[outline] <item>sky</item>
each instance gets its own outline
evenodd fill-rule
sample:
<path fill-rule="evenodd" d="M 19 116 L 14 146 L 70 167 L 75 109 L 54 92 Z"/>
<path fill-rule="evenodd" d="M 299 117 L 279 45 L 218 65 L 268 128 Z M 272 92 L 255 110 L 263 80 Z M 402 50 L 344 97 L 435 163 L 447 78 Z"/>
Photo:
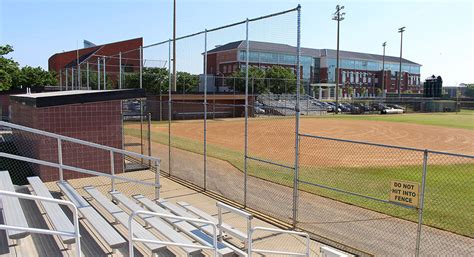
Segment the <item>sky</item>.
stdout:
<path fill-rule="evenodd" d="M 405 26 L 406 30 L 403 36 L 403 58 L 422 64 L 421 77 L 425 78 L 432 75 L 442 75 L 446 87 L 463 83 L 474 83 L 474 4 L 470 0 L 434 1 L 382 1 L 346 1 L 241 0 L 177 0 L 177 35 L 179 36 L 220 26 L 293 8 L 301 3 L 301 43 L 302 47 L 336 49 L 336 22 L 331 19 L 337 4 L 344 5 L 345 19 L 341 22 L 340 39 L 341 50 L 382 54 L 382 42 L 387 42 L 386 55 L 396 56 L 400 54 L 400 35 L 397 31 L 399 27 Z M 166 40 L 172 37 L 172 0 L 0 0 L 0 45 L 8 44 L 13 45 L 15 52 L 9 55 L 22 65 L 39 66 L 47 69 L 48 58 L 55 53 L 80 48 L 84 39 L 100 44 L 139 37 L 143 37 L 145 45 Z M 296 45 L 296 12 L 249 24 L 249 39 L 291 44 Z M 202 68 L 202 53 L 204 49 L 204 34 L 178 43 L 177 52 L 178 70 L 185 69 L 198 73 Z M 208 34 L 208 49 L 231 41 L 245 39 L 245 25 Z M 144 55 L 152 66 L 167 66 L 168 44 L 155 47 L 146 49 Z"/>

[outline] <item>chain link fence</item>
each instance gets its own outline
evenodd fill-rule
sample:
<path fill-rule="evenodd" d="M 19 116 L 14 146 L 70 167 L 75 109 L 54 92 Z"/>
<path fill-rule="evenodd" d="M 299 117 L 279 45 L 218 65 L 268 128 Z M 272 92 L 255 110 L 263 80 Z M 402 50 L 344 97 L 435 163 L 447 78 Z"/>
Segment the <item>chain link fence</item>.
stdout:
<path fill-rule="evenodd" d="M 255 70 L 245 70 L 246 53 L 244 44 L 240 66 L 229 65 L 225 68 L 234 71 L 231 75 L 200 75 L 178 74 L 177 87 L 170 92 L 171 79 L 170 66 L 154 79 L 144 83 L 144 87 L 156 90 L 141 103 L 142 116 L 152 118 L 125 122 L 125 142 L 141 142 L 135 149 L 151 147 L 151 155 L 162 157 L 162 170 L 167 175 L 175 176 L 206 190 L 211 191 L 242 205 L 312 233 L 314 239 L 359 255 L 432 255 L 445 254 L 467 255 L 472 241 L 472 229 L 460 218 L 469 216 L 472 206 L 459 195 L 470 191 L 469 187 L 449 191 L 436 184 L 461 185 L 465 181 L 472 181 L 472 156 L 454 156 L 417 149 L 321 137 L 302 133 L 299 127 L 299 116 L 319 116 L 335 110 L 331 99 L 320 99 L 317 92 L 305 78 L 298 79 L 258 77 Z M 295 9 L 280 21 L 273 21 L 274 17 L 259 20 L 261 24 L 241 23 L 233 27 L 211 32 L 207 30 L 178 40 L 179 59 L 183 60 L 178 69 L 207 74 L 206 55 L 209 45 L 219 45 L 220 34 L 234 34 L 239 41 L 247 30 L 250 36 L 252 31 L 264 32 L 271 22 L 278 24 L 297 18 Z M 403 102 L 385 102 L 374 97 L 360 97 L 342 99 L 343 112 L 354 114 L 382 113 L 383 108 L 401 109 L 405 112 L 425 112 L 447 108 L 458 108 L 436 101 L 405 98 Z M 393 181 L 409 181 L 423 188 L 420 199 L 426 206 L 407 206 L 390 200 L 390 186 Z M 291 45 L 297 45 L 297 36 L 292 41 L 278 33 L 267 37 L 273 42 L 281 39 Z M 157 45 L 171 57 L 170 40 Z M 293 67 L 298 66 L 298 58 L 289 58 L 285 64 Z M 295 47 L 294 56 L 299 56 Z M 250 53 L 249 59 L 256 58 Z M 460 176 L 454 176 L 457 170 Z M 197 52 L 200 59 L 196 61 Z"/>
<path fill-rule="evenodd" d="M 75 68 L 64 70 L 61 74 L 62 89 L 88 89 L 143 88 L 147 90 L 148 98 L 123 101 L 123 136 L 122 149 L 161 158 L 160 168 L 163 175 L 177 177 L 204 190 L 210 191 L 241 205 L 309 232 L 317 240 L 356 254 L 395 255 L 470 255 L 473 242 L 473 206 L 471 202 L 474 156 L 442 153 L 426 150 L 337 139 L 301 133 L 300 116 L 315 117 L 335 110 L 331 99 L 320 99 L 309 80 L 307 66 L 302 66 L 300 42 L 300 7 L 290 10 L 195 33 L 177 39 L 176 61 L 176 88 L 173 84 L 171 39 L 122 53 L 114 53 L 109 56 L 93 56 Z M 69 142 L 60 144 L 65 154 L 64 164 L 110 173 L 113 167 L 115 173 L 145 170 L 154 164 L 138 157 L 95 150 Z M 34 135 L 23 135 L 7 129 L 2 132 L 1 151 L 24 156 L 36 156 L 58 164 L 58 150 L 56 142 Z M 381 112 L 380 105 L 400 105 L 405 112 L 419 112 L 458 107 L 406 99 L 402 102 L 382 102 L 374 97 L 350 98 L 342 99 L 343 112 L 356 114 Z M 420 204 L 414 208 L 390 201 L 390 186 L 393 181 L 409 181 L 420 186 Z M 35 175 L 35 165 L 0 157 L 1 168 Z M 237 63 L 227 62 L 226 55 L 219 56 L 222 66 L 214 66 L 216 49 L 236 55 Z M 285 48 L 285 54 L 281 55 L 261 49 L 265 41 L 277 43 L 279 47 Z M 102 166 L 92 167 L 98 163 L 76 162 L 86 156 L 103 159 Z M 280 67 L 272 69 L 264 60 L 277 59 Z M 148 172 L 143 176 L 143 181 L 153 181 L 153 176 Z M 47 150 L 36 149 L 42 142 L 50 146 Z M 59 178 L 59 170 L 52 168 L 51 174 Z M 65 171 L 64 176 L 73 178 L 76 173 Z M 237 48 L 221 48 L 230 42 Z M 18 174 L 17 185 L 25 183 Z M 257 53 L 251 51 L 250 46 L 263 52 Z M 127 195 L 127 188 L 119 189 Z"/>

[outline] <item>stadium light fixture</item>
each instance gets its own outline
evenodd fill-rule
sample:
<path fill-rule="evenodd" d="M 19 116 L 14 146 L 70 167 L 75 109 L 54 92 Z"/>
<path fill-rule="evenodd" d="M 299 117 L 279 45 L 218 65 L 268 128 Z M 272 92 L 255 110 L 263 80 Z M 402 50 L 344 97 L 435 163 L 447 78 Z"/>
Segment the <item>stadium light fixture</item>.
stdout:
<path fill-rule="evenodd" d="M 384 65 L 385 61 L 385 48 L 387 44 L 387 42 L 385 42 L 381 45 L 383 46 L 383 50 L 382 67 L 382 96 L 384 99 L 385 95 L 385 69 Z"/>
<path fill-rule="evenodd" d="M 336 7 L 336 11 L 333 15 L 332 21 L 333 20 L 337 21 L 337 43 L 336 60 L 336 64 L 335 81 L 336 85 L 335 92 L 336 103 L 335 108 L 335 113 L 338 114 L 339 98 L 339 39 L 340 25 L 340 21 L 344 20 L 344 18 L 345 12 L 340 13 L 342 12 L 340 11 L 344 9 L 344 6 L 337 5 Z"/>
<path fill-rule="evenodd" d="M 398 82 L 398 88 L 397 86 L 398 94 L 398 98 L 401 98 L 401 80 L 402 58 L 402 54 L 403 36 L 403 32 L 404 32 L 406 27 L 405 26 L 400 28 L 399 27 L 398 32 L 399 32 L 401 36 L 400 45 L 400 56 L 399 65 Z"/>

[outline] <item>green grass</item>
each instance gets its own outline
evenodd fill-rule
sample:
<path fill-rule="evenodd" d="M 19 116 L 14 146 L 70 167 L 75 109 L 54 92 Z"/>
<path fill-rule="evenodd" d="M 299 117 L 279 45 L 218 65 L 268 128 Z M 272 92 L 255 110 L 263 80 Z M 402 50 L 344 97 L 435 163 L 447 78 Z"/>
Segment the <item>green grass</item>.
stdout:
<path fill-rule="evenodd" d="M 365 120 L 372 121 L 378 121 L 397 122 L 418 124 L 423 125 L 428 125 L 455 128 L 474 130 L 474 110 L 463 110 L 458 113 L 416 113 L 397 115 L 351 115 L 349 114 L 320 116 L 317 118 L 332 119 Z"/>
<path fill-rule="evenodd" d="M 424 224 L 472 237 L 474 236 L 474 222 L 472 218 L 472 198 L 474 194 L 473 179 L 474 164 L 459 164 L 455 165 L 429 165 L 424 218 Z M 300 167 L 300 180 L 307 181 L 381 199 L 388 199 L 388 193 L 390 181 L 395 179 L 421 182 L 421 162 L 420 165 L 389 167 L 369 167 L 365 168 L 343 167 L 328 167 L 324 168 L 304 166 Z M 313 186 L 301 184 L 302 190 L 336 200 L 413 221 L 417 221 L 417 211 L 415 210 L 363 198 Z M 293 178 L 290 172 L 281 170 L 274 171 L 276 167 L 253 161 L 248 161 L 248 174 L 273 182 L 291 187 L 293 183 Z M 207 144 L 207 150 L 208 156 L 226 161 L 242 171 L 244 165 L 242 152 L 215 145 Z M 172 136 L 172 146 L 181 149 L 196 153 L 203 154 L 203 146 L 202 142 L 176 136 Z M 152 140 L 157 143 L 168 144 L 168 134 L 160 132 L 152 132 Z M 139 129 L 126 128 L 124 134 L 139 137 L 140 133 Z"/>

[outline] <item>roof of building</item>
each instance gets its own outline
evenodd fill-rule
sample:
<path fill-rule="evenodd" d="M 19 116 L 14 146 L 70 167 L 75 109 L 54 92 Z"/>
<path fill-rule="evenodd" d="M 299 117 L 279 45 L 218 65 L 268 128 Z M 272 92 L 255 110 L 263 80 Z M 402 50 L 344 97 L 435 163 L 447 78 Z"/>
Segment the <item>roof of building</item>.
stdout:
<path fill-rule="evenodd" d="M 118 90 L 79 90 L 61 91 L 26 94 L 11 95 L 10 99 L 28 106 L 39 107 L 45 107 L 65 105 L 69 104 L 86 103 L 108 101 L 128 99 L 137 98 L 141 98 L 146 96 L 144 89 L 122 89 Z"/>
<path fill-rule="evenodd" d="M 286 44 L 275 43 L 256 41 L 249 41 L 249 49 L 256 51 L 276 52 L 283 53 L 296 53 L 296 47 Z M 340 58 L 355 59 L 369 60 L 373 60 L 382 61 L 383 55 L 346 51 L 341 51 L 339 52 Z M 325 57 L 336 58 L 336 50 L 330 49 L 319 49 L 307 48 L 301 47 L 301 55 L 304 55 L 314 57 Z M 246 49 L 246 40 L 241 40 L 239 41 L 231 42 L 224 45 L 219 46 L 207 52 L 210 53 L 239 49 L 242 50 Z M 399 62 L 399 57 L 387 56 L 385 56 L 385 61 L 390 62 Z M 402 58 L 404 63 L 419 65 L 418 63 Z"/>

